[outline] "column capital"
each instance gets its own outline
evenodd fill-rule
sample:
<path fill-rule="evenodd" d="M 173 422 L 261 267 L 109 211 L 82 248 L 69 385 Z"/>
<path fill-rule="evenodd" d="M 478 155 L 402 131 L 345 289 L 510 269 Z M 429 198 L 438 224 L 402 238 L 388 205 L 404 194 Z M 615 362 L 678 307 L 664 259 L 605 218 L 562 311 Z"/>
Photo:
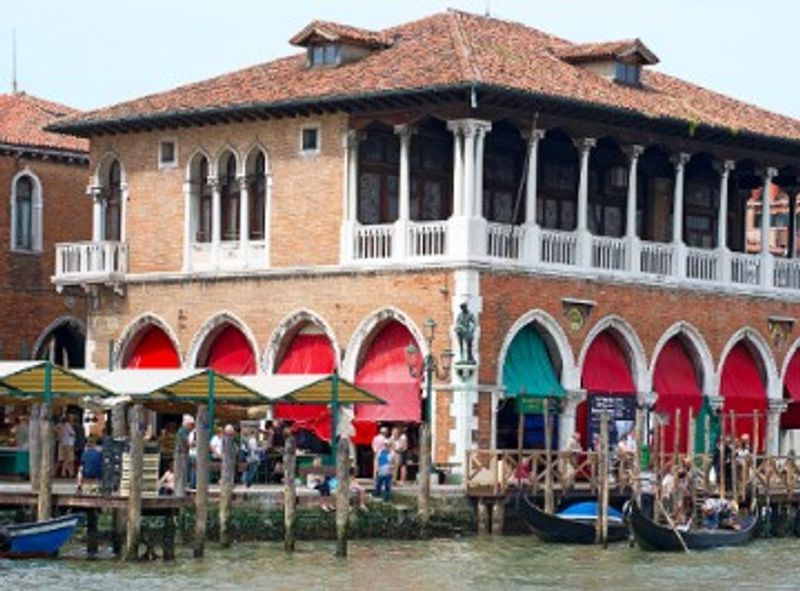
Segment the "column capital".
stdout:
<path fill-rule="evenodd" d="M 237 180 L 239 184 L 240 188 L 240 190 L 246 190 L 249 188 L 248 185 L 248 179 L 247 175 L 242 174 L 237 176 Z"/>
<path fill-rule="evenodd" d="M 220 180 L 218 177 L 214 176 L 210 176 L 207 178 L 207 182 L 212 190 L 219 188 L 220 184 Z"/>
<path fill-rule="evenodd" d="M 415 127 L 409 124 L 399 124 L 394 126 L 394 133 L 400 137 L 401 141 L 408 141 L 417 131 Z"/>
<path fill-rule="evenodd" d="M 596 146 L 597 140 L 594 138 L 585 137 L 587 138 L 577 138 L 573 139 L 573 144 L 579 151 L 586 152 L 590 150 Z"/>
<path fill-rule="evenodd" d="M 88 185 L 86 190 L 86 194 L 94 199 L 99 199 L 102 197 L 103 187 L 100 185 L 92 185 Z"/>
<path fill-rule="evenodd" d="M 768 410 L 767 408 L 769 414 L 780 414 L 784 412 L 788 408 L 788 404 L 785 400 L 781 399 L 769 399 L 768 402 Z"/>
<path fill-rule="evenodd" d="M 346 129 L 342 134 L 342 147 L 346 149 L 352 149 L 357 148 L 358 144 L 363 138 L 364 133 L 360 130 L 352 129 Z"/>
<path fill-rule="evenodd" d="M 684 168 L 685 166 L 690 160 L 692 156 L 690 153 L 680 152 L 682 153 L 673 154 L 670 158 L 670 162 L 677 168 Z"/>
<path fill-rule="evenodd" d="M 658 398 L 658 393 L 654 392 L 637 392 L 637 404 L 640 408 L 652 410 L 653 409 Z"/>
<path fill-rule="evenodd" d="M 465 119 L 449 120 L 447 123 L 447 128 L 454 133 L 461 133 L 467 136 L 471 136 L 491 131 L 492 125 L 490 121 L 476 119 L 466 118 Z"/>
<path fill-rule="evenodd" d="M 547 130 L 538 128 L 534 129 L 521 131 L 522 137 L 527 140 L 530 144 L 534 144 L 542 140 L 546 135 Z"/>
<path fill-rule="evenodd" d="M 641 145 L 636 144 L 632 144 L 622 148 L 623 153 L 628 156 L 632 160 L 637 159 L 645 152 L 645 147 Z"/>
<path fill-rule="evenodd" d="M 778 176 L 779 172 L 777 168 L 773 167 L 766 167 L 764 173 L 764 178 L 765 182 L 770 182 Z"/>
<path fill-rule="evenodd" d="M 724 404 L 724 400 L 723 396 L 708 396 L 707 398 L 710 406 L 715 413 L 718 413 L 722 411 Z"/>

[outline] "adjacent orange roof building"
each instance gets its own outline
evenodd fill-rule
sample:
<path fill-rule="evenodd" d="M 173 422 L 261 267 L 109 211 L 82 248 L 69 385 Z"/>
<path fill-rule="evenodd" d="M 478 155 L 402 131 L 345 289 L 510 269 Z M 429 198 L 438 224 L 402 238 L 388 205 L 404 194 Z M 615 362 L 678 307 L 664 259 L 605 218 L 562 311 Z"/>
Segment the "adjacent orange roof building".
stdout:
<path fill-rule="evenodd" d="M 86 140 L 45 130 L 46 126 L 66 116 L 74 116 L 79 112 L 69 107 L 35 97 L 23 92 L 8 94 L 0 94 L 0 144 L 81 152 L 88 152 L 88 144 Z"/>

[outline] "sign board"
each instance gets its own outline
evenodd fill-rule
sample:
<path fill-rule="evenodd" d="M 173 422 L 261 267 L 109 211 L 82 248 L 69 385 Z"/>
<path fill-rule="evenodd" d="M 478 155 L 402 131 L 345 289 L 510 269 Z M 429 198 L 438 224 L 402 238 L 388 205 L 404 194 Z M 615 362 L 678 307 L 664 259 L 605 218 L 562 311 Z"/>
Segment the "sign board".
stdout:
<path fill-rule="evenodd" d="M 516 397 L 517 411 L 518 413 L 527 415 L 530 414 L 544 414 L 544 401 L 549 400 L 549 405 L 548 412 L 553 415 L 557 415 L 559 411 L 559 405 L 557 400 L 551 399 L 545 397 L 520 394 Z"/>
<path fill-rule="evenodd" d="M 595 436 L 599 437 L 602 413 L 607 412 L 609 417 L 609 445 L 613 448 L 621 438 L 625 436 L 634 426 L 636 413 L 636 395 L 605 393 L 589 393 L 587 398 L 588 410 L 588 443 L 593 450 Z"/>

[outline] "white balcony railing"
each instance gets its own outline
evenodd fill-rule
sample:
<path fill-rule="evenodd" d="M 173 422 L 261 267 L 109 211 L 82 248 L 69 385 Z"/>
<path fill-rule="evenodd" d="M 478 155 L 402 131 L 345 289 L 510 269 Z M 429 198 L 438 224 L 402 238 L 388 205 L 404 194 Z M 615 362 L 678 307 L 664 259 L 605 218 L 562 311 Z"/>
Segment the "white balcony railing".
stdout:
<path fill-rule="evenodd" d="M 447 221 L 434 221 L 432 222 L 410 222 L 408 226 L 408 242 L 409 256 L 414 257 L 426 257 L 443 256 L 447 254 Z"/>
<path fill-rule="evenodd" d="M 383 224 L 381 225 L 366 225 L 357 227 L 354 236 L 354 258 L 358 260 L 371 260 L 390 259 L 392 256 L 392 248 L 394 224 Z"/>
<path fill-rule="evenodd" d="M 127 272 L 127 243 L 112 241 L 104 241 L 94 242 L 61 243 L 56 245 L 56 264 L 54 280 L 59 285 L 113 282 L 121 280 Z"/>
<path fill-rule="evenodd" d="M 731 271 L 730 278 L 733 283 L 747 285 L 756 286 L 761 283 L 762 259 L 760 256 L 737 253 L 731 253 L 730 261 L 731 265 Z"/>
<path fill-rule="evenodd" d="M 492 257 L 516 260 L 521 258 L 522 254 L 522 243 L 524 236 L 524 227 L 491 222 L 487 224 L 487 252 L 488 256 Z"/>
<path fill-rule="evenodd" d="M 659 243 L 642 241 L 640 248 L 640 272 L 647 274 L 668 276 L 673 273 L 674 265 L 674 255 L 675 249 L 673 245 L 669 243 Z"/>
<path fill-rule="evenodd" d="M 775 287 L 783 288 L 787 289 L 800 290 L 800 260 L 794 259 L 776 259 L 774 269 L 774 283 Z"/>
<path fill-rule="evenodd" d="M 554 230 L 542 230 L 540 234 L 540 254 L 542 263 L 557 265 L 572 266 L 577 264 L 578 243 L 577 234 L 571 232 L 567 232 Z"/>
<path fill-rule="evenodd" d="M 623 238 L 599 236 L 591 236 L 591 247 L 592 267 L 599 269 L 618 271 L 624 271 L 627 265 L 628 255 L 627 241 Z"/>
<path fill-rule="evenodd" d="M 687 248 L 686 271 L 686 276 L 690 279 L 705 281 L 716 281 L 720 279 L 721 267 L 720 251 L 696 248 Z"/>

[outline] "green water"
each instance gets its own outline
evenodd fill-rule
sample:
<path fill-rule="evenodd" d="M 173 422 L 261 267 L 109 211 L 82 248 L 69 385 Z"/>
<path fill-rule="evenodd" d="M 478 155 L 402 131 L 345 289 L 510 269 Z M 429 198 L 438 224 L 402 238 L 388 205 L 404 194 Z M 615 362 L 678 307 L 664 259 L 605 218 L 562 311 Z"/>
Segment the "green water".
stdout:
<path fill-rule="evenodd" d="M 648 589 L 669 589 L 706 591 L 744 589 L 800 589 L 800 539 L 757 541 L 746 548 L 717 550 L 705 553 L 662 555 L 648 554 L 621 544 L 608 549 L 539 545 L 526 536 L 416 542 L 375 541 L 352 542 L 348 560 L 334 559 L 332 543 L 302 543 L 295 555 L 286 555 L 279 544 L 249 543 L 225 550 L 209 545 L 205 560 L 193 561 L 185 550 L 176 562 L 127 564 L 110 559 L 87 560 L 76 553 L 54 561 L 0 562 L 0 589 L 19 590 L 119 591 L 240 590 L 321 590 L 334 589 L 398 591 L 428 589 L 439 591 L 470 589 L 569 589 L 622 591 Z"/>

